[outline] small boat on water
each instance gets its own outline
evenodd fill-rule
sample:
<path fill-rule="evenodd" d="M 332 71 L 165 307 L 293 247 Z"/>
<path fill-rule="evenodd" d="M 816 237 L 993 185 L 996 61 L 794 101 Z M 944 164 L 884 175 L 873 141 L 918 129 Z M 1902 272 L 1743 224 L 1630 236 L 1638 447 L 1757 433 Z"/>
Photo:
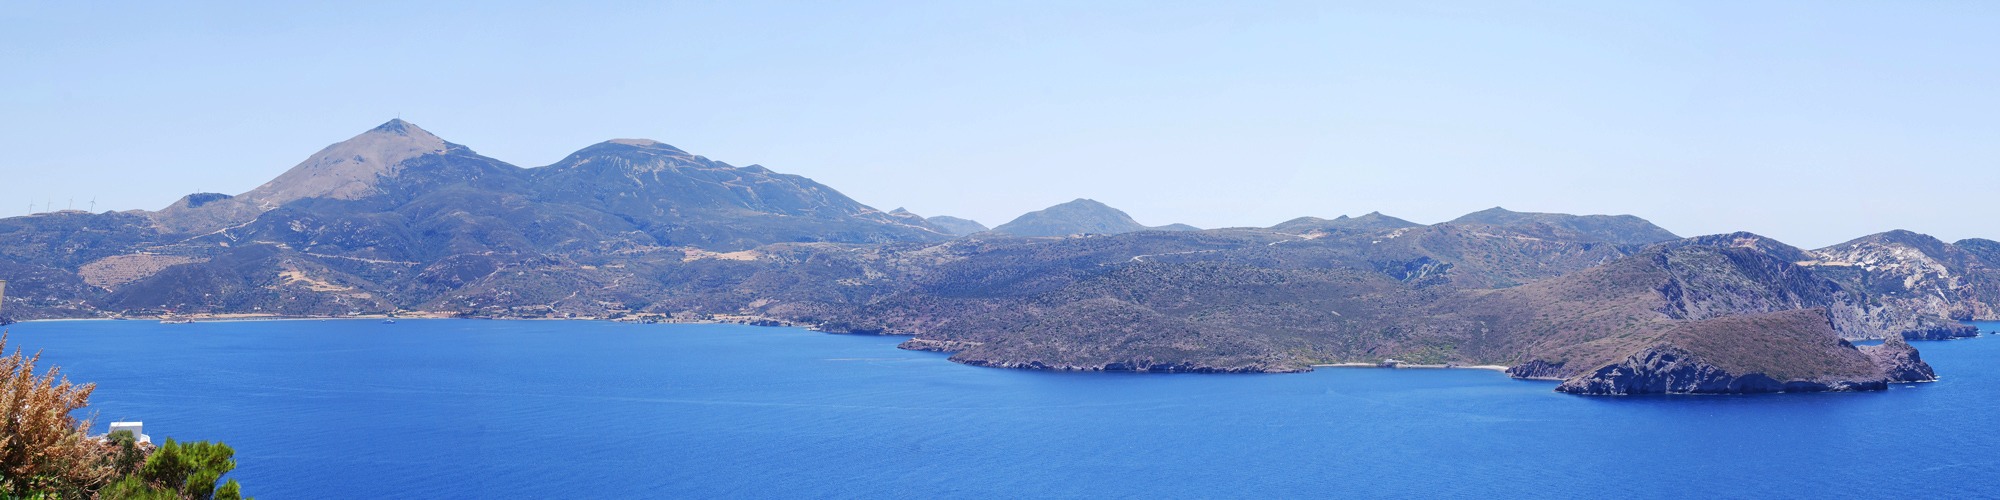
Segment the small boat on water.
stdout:
<path fill-rule="evenodd" d="M 193 320 L 188 318 L 162 318 L 160 321 L 161 324 L 189 324 L 193 323 Z"/>
<path fill-rule="evenodd" d="M 394 318 L 388 318 L 381 322 L 384 324 L 395 324 L 396 322 Z"/>

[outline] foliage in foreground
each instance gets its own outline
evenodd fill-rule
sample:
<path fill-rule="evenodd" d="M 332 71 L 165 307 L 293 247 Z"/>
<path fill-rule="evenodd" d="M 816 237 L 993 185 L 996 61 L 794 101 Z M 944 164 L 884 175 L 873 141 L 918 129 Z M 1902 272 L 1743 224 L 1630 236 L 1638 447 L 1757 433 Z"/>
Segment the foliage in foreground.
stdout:
<path fill-rule="evenodd" d="M 232 449 L 225 444 L 202 442 L 178 443 L 170 439 L 146 459 L 143 466 L 133 474 L 128 474 L 100 491 L 98 497 L 108 499 L 200 499 L 237 500 L 242 498 L 239 483 L 232 479 L 217 486 L 217 481 L 235 466 Z"/>
<path fill-rule="evenodd" d="M 100 439 L 86 435 L 92 421 L 75 419 L 70 414 L 85 407 L 95 384 L 74 384 L 61 374 L 60 368 L 51 367 L 39 377 L 35 374 L 40 355 L 28 356 L 17 348 L 11 355 L 0 357 L 0 499 L 240 499 L 240 485 L 232 479 L 217 485 L 222 476 L 234 468 L 233 450 L 224 444 L 203 442 L 178 443 L 170 439 L 157 449 L 136 441 L 136 436 L 122 431 Z M 7 338 L 0 334 L 0 354 L 6 351 Z"/>

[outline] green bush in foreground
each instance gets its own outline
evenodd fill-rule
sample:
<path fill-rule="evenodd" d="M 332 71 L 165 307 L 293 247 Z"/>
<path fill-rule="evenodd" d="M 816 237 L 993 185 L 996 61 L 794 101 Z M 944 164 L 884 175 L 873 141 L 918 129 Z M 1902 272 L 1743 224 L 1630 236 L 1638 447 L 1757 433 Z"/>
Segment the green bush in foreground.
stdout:
<path fill-rule="evenodd" d="M 90 421 L 79 421 L 70 414 L 86 406 L 93 384 L 72 384 L 53 366 L 37 377 L 38 356 L 27 356 L 17 348 L 12 354 L 0 358 L 0 499 L 161 499 L 186 500 L 241 499 L 240 485 L 233 480 L 217 484 L 235 465 L 233 449 L 221 443 L 168 441 L 157 449 L 138 443 L 132 433 L 123 431 L 99 439 L 86 436 Z M 0 333 L 0 354 L 6 351 L 7 337 Z"/>
<path fill-rule="evenodd" d="M 136 474 L 129 474 L 99 491 L 98 498 L 148 500 L 157 499 L 242 500 L 239 483 L 232 479 L 217 485 L 222 476 L 234 468 L 233 449 L 224 444 L 204 442 L 178 443 L 169 438 L 166 443 L 150 455 Z"/>

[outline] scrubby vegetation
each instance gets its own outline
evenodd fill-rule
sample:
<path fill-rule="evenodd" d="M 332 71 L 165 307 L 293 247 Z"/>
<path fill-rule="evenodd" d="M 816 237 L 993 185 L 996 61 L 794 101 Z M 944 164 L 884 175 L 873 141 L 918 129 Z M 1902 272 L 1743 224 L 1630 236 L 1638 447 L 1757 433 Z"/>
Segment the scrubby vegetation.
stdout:
<path fill-rule="evenodd" d="M 233 450 L 224 444 L 203 442 L 179 443 L 171 440 L 156 448 L 125 432 L 99 438 L 87 435 L 91 420 L 74 418 L 73 413 L 85 407 L 95 385 L 72 383 L 54 366 L 37 375 L 40 353 L 30 356 L 17 348 L 0 363 L 0 455 L 0 497 L 11 499 L 241 499 L 240 486 L 235 480 L 216 483 L 234 467 Z M 0 335 L 0 353 L 6 352 L 7 339 Z"/>

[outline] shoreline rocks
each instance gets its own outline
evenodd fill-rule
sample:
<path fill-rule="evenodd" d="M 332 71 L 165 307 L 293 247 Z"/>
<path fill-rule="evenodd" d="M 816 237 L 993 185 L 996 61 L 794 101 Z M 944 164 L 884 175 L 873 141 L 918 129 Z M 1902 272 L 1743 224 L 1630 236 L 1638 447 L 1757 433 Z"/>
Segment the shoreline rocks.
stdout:
<path fill-rule="evenodd" d="M 1887 389 L 1888 377 L 1853 380 L 1777 380 L 1763 373 L 1735 374 L 1707 362 L 1691 352 L 1669 344 L 1661 344 L 1634 354 L 1625 360 L 1568 380 L 1555 389 L 1559 392 L 1584 395 L 1697 394 L 1745 394 L 1791 392 L 1849 392 Z"/>
<path fill-rule="evenodd" d="M 1859 350 L 1870 358 L 1883 372 L 1890 382 L 1928 382 L 1937 380 L 1934 370 L 1920 358 L 1918 351 L 1906 341 L 1893 337 L 1880 345 L 1859 347 Z"/>

